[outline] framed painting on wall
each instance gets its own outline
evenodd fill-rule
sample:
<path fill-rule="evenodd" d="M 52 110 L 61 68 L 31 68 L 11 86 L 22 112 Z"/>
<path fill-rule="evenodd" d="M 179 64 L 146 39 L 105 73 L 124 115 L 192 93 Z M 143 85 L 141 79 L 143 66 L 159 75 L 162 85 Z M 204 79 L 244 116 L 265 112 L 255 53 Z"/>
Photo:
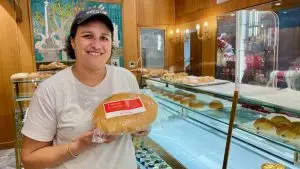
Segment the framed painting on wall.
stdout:
<path fill-rule="evenodd" d="M 98 8 L 106 14 L 112 19 L 114 27 L 113 48 L 112 57 L 116 58 L 120 58 L 120 63 L 122 67 L 123 53 L 122 30 L 122 5 L 118 3 L 110 3 L 100 2 L 81 0 L 31 0 L 31 13 L 32 27 L 35 59 L 37 64 L 51 62 L 75 62 L 67 54 L 64 50 L 69 33 L 70 28 L 73 20 L 77 12 L 84 9 L 93 8 Z"/>

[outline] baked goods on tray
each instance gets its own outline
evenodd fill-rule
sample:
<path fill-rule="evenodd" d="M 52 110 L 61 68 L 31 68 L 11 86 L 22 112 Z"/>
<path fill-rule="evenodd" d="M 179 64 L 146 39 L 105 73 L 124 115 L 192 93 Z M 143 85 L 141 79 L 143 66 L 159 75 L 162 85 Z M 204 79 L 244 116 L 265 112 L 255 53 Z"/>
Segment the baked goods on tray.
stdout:
<path fill-rule="evenodd" d="M 277 136 L 288 139 L 295 139 L 300 138 L 300 122 L 291 122 L 287 117 L 279 115 L 277 115 L 269 119 L 265 118 L 260 118 L 254 121 L 253 125 L 256 130 L 261 130 L 270 131 L 274 132 L 273 136 L 276 133 Z"/>

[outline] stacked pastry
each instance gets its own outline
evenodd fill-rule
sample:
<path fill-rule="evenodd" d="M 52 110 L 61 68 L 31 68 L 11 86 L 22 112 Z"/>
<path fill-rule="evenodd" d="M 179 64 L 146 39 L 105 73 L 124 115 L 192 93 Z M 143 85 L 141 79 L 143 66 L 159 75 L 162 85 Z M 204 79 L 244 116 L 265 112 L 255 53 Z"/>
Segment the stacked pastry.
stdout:
<path fill-rule="evenodd" d="M 179 76 L 179 77 L 174 79 L 173 82 L 176 83 L 184 84 L 189 85 L 197 85 L 205 83 L 214 82 L 215 80 L 215 78 L 211 76 L 199 76 L 201 77 L 193 76 Z"/>
<path fill-rule="evenodd" d="M 31 73 L 16 73 L 11 76 L 11 79 L 14 80 L 43 80 L 48 78 L 52 76 L 52 74 L 46 73 L 37 72 L 33 72 Z"/>
<path fill-rule="evenodd" d="M 143 70 L 143 77 L 150 78 L 159 78 L 163 76 L 164 74 L 168 73 L 168 71 L 163 69 L 150 69 L 146 70 Z"/>
<path fill-rule="evenodd" d="M 256 120 L 255 121 L 253 125 L 258 130 L 264 130 L 266 131 L 275 129 L 277 135 L 282 137 L 291 139 L 295 139 L 299 138 L 300 134 L 300 122 L 292 122 L 284 116 L 274 116 L 274 117 L 270 119 L 264 118 L 260 118 Z"/>
<path fill-rule="evenodd" d="M 54 62 L 47 64 L 48 65 L 42 64 L 39 66 L 39 70 L 59 70 L 67 68 L 68 66 L 62 63 L 58 62 Z"/>
<path fill-rule="evenodd" d="M 162 80 L 173 83 L 179 81 L 180 79 L 184 79 L 187 75 L 188 77 L 188 74 L 184 72 L 180 72 L 182 73 L 165 73 L 162 77 L 161 75 L 161 80 Z"/>

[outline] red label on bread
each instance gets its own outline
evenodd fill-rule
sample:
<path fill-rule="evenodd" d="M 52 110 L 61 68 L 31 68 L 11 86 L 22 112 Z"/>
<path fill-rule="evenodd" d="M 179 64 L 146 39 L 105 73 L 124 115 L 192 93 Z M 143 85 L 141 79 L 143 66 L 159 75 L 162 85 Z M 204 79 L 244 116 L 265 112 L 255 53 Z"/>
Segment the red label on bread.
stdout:
<path fill-rule="evenodd" d="M 129 99 L 116 101 L 105 103 L 103 104 L 106 117 L 106 119 L 112 118 L 114 117 L 128 115 L 140 113 L 145 112 L 146 110 L 140 98 L 137 98 L 133 99 Z"/>

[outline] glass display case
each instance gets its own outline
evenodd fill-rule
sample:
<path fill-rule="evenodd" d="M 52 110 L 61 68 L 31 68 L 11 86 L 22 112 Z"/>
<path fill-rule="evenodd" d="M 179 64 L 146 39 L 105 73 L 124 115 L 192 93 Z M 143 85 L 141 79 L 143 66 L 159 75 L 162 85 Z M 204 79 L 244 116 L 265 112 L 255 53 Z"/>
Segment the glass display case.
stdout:
<path fill-rule="evenodd" d="M 40 74 L 41 76 L 33 76 L 29 77 L 29 76 L 31 74 L 26 73 L 18 73 L 11 76 L 11 87 L 13 96 L 12 99 L 15 108 L 13 113 L 15 117 L 15 127 L 16 131 L 15 140 L 15 149 L 16 163 L 16 167 L 17 169 L 21 169 L 21 158 L 20 160 L 21 146 L 22 136 L 21 131 L 23 124 L 23 123 L 26 118 L 26 112 L 30 102 L 32 96 L 34 92 L 37 87 L 45 78 L 49 77 L 49 75 L 45 76 L 47 74 Z M 32 73 L 31 75 L 33 75 L 36 73 Z"/>
<path fill-rule="evenodd" d="M 144 77 L 147 83 L 148 94 L 155 98 L 161 107 L 159 114 L 164 119 L 162 123 L 154 125 L 149 137 L 157 143 L 186 168 L 205 169 L 222 168 L 223 158 L 230 119 L 234 91 L 237 86 L 239 92 L 239 96 L 233 129 L 233 133 L 228 163 L 228 167 L 233 169 L 244 168 L 250 169 L 261 168 L 264 163 L 279 163 L 288 168 L 300 168 L 299 161 L 299 147 L 300 133 L 298 129 L 300 122 L 300 93 L 297 87 L 300 85 L 299 70 L 296 66 L 300 57 L 300 51 L 298 31 L 300 23 L 298 8 L 286 9 L 290 6 L 278 7 L 278 3 L 274 2 L 222 15 L 217 17 L 217 43 L 215 65 L 216 75 L 212 77 L 201 74 L 192 76 L 187 72 L 166 72 L 162 70 L 155 72 L 145 72 Z M 181 103 L 179 94 L 193 99 Z M 286 43 L 293 47 L 292 50 L 286 47 Z"/>

